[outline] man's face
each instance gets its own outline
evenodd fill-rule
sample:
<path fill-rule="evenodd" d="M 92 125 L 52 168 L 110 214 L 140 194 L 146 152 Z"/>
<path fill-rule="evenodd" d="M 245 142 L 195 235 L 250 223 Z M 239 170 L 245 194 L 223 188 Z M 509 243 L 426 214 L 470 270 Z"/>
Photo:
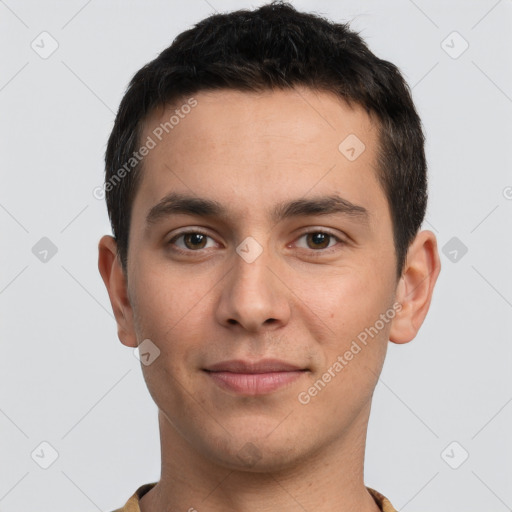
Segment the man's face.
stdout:
<path fill-rule="evenodd" d="M 180 441 L 227 467 L 279 468 L 345 440 L 362 441 L 371 398 L 385 355 L 397 283 L 392 224 L 387 199 L 378 181 L 376 165 L 378 128 L 361 108 L 348 106 L 329 93 L 300 89 L 255 94 L 227 90 L 197 93 L 195 107 L 159 142 L 152 133 L 156 126 L 169 120 L 177 106 L 161 109 L 148 119 L 142 141 L 151 136 L 157 143 L 144 160 L 143 177 L 133 204 L 128 257 L 128 289 L 138 343 L 148 338 L 160 351 L 160 356 L 142 370 L 152 396 Z M 220 211 L 210 215 L 196 208 L 196 214 L 175 208 L 154 208 L 171 193 L 215 202 Z M 337 196 L 344 201 L 321 202 Z M 270 365 L 249 366 L 271 360 Z"/>

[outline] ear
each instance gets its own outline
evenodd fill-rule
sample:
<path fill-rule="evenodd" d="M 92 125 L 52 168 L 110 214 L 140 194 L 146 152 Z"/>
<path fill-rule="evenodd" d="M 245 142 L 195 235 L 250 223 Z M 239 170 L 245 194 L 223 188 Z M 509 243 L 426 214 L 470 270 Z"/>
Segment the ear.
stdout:
<path fill-rule="evenodd" d="M 414 339 L 425 318 L 429 308 L 435 284 L 441 269 L 440 259 L 438 254 L 436 237 L 430 230 L 420 231 L 411 244 L 408 251 L 405 266 L 397 287 L 396 299 L 402 306 L 393 319 L 390 331 L 389 340 L 397 344 L 406 343 Z"/>
<path fill-rule="evenodd" d="M 123 344 L 130 347 L 137 347 L 137 341 L 134 328 L 133 319 L 133 311 L 129 299 L 127 287 L 127 281 L 117 251 L 117 245 L 115 240 L 112 236 L 106 235 L 100 239 L 98 247 L 99 252 L 98 259 L 98 268 L 107 289 L 114 314 L 116 319 L 118 330 L 118 337 Z"/>

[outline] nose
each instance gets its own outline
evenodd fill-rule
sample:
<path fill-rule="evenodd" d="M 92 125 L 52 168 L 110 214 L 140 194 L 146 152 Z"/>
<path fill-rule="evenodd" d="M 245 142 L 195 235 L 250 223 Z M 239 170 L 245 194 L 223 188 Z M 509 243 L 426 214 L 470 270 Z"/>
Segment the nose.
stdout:
<path fill-rule="evenodd" d="M 288 323 L 290 316 L 290 293 L 279 274 L 279 265 L 272 258 L 269 250 L 265 248 L 255 260 L 250 262 L 235 253 L 233 266 L 221 283 L 222 290 L 216 312 L 217 320 L 221 325 L 232 328 L 236 326 L 247 331 L 256 332 L 266 329 L 277 329 Z"/>

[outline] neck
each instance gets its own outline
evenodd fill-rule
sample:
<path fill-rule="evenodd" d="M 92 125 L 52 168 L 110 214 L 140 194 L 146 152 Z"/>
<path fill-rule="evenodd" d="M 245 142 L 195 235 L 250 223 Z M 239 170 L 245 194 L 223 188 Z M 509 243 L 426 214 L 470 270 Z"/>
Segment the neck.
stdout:
<path fill-rule="evenodd" d="M 361 512 L 379 512 L 379 508 L 365 487 L 363 477 L 364 455 L 369 406 L 340 439 L 323 447 L 303 460 L 297 461 L 293 466 L 266 472 L 227 469 L 202 456 L 175 430 L 163 413 L 159 411 L 159 420 L 162 454 L 162 470 L 160 482 L 140 499 L 141 512 L 201 511 L 216 512 L 236 511 L 241 512 L 268 511 L 278 510 L 284 512 L 303 510 L 350 512 L 357 510 Z"/>

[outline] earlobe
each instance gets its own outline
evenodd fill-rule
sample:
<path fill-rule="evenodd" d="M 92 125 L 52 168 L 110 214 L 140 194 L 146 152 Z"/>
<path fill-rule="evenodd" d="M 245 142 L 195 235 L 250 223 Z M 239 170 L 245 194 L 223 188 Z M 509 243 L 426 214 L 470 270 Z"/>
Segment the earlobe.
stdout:
<path fill-rule="evenodd" d="M 437 246 L 436 236 L 430 231 L 426 230 L 419 233 L 409 247 L 405 266 L 397 287 L 396 300 L 402 307 L 393 320 L 389 337 L 390 341 L 400 344 L 409 342 L 415 337 L 425 318 L 429 308 L 435 284 L 439 275 L 441 266 Z"/>
<path fill-rule="evenodd" d="M 119 340 L 125 345 L 132 347 L 137 347 L 137 342 L 133 322 L 133 314 L 131 304 L 129 300 L 126 279 L 117 252 L 117 246 L 116 241 L 112 236 L 106 235 L 100 239 L 98 246 L 98 268 L 104 283 L 107 289 L 111 304 L 117 324 Z"/>

